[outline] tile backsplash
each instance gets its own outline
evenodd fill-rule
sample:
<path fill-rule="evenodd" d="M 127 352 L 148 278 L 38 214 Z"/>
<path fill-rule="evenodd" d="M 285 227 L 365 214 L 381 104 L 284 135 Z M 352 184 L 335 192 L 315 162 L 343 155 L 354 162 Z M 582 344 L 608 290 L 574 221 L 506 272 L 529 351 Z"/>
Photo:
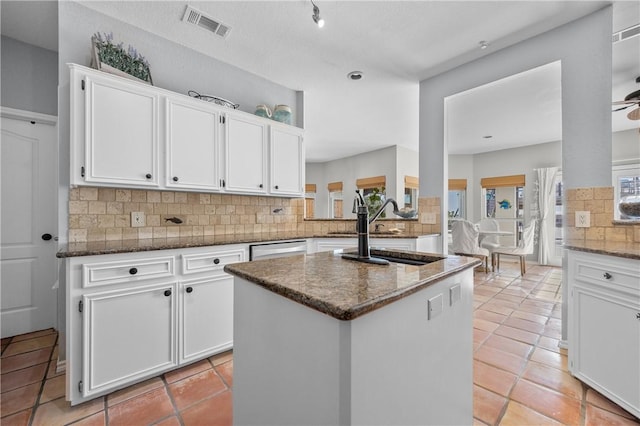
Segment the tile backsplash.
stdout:
<path fill-rule="evenodd" d="M 592 240 L 603 241 L 630 242 L 640 243 L 640 222 L 614 221 L 614 187 L 588 187 L 586 188 L 567 189 L 565 193 L 566 204 L 565 208 L 566 232 L 566 239 L 588 241 Z M 586 228 L 575 227 L 575 211 L 590 211 L 590 226 Z"/>
<path fill-rule="evenodd" d="M 136 239 L 162 238 L 267 232 L 286 232 L 297 231 L 299 223 L 303 223 L 303 199 L 280 198 L 260 196 L 137 190 L 89 187 L 71 188 L 69 195 L 69 242 L 108 241 Z M 131 212 L 145 212 L 145 227 L 131 227 Z M 183 221 L 180 225 L 165 220 L 170 217 L 176 217 Z"/>
<path fill-rule="evenodd" d="M 304 220 L 304 198 L 283 198 L 260 196 L 121 189 L 90 187 L 71 188 L 69 195 L 69 230 L 68 241 L 74 243 L 100 241 L 109 241 L 254 233 L 283 233 L 298 232 L 304 235 L 316 235 L 339 231 L 355 232 L 355 220 Z M 425 234 L 440 233 L 440 197 L 424 197 L 419 199 L 419 212 L 436 212 L 436 224 L 421 224 L 416 220 L 388 219 L 384 222 L 404 224 L 404 232 Z M 145 216 L 145 227 L 131 227 L 131 212 L 143 212 Z M 178 217 L 183 223 L 175 224 L 166 219 Z"/>

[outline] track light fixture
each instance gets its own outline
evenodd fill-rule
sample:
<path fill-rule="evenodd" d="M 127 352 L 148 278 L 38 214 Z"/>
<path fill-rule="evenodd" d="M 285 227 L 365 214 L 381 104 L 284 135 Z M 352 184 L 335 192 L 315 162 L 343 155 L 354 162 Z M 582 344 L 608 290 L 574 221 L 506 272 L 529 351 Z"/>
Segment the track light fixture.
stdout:
<path fill-rule="evenodd" d="M 311 1 L 311 2 L 313 6 L 313 13 L 312 17 L 313 21 L 317 24 L 319 28 L 323 27 L 325 23 L 324 19 L 321 18 L 320 15 L 319 9 L 312 0 Z"/>

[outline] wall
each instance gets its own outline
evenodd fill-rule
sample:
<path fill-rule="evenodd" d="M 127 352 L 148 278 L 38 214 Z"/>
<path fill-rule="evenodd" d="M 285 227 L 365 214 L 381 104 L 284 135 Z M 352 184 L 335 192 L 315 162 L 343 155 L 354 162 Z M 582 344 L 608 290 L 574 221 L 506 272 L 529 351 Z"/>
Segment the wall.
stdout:
<path fill-rule="evenodd" d="M 1 56 L 0 84 L 1 90 L 0 102 L 3 106 L 28 111 L 57 116 L 58 56 L 57 52 L 37 47 L 2 35 L 0 48 Z"/>
<path fill-rule="evenodd" d="M 611 144 L 611 58 L 612 10 L 610 6 L 592 14 L 469 63 L 460 66 L 450 71 L 420 82 L 420 181 L 421 193 L 427 196 L 444 197 L 445 182 L 448 177 L 448 162 L 446 156 L 444 99 L 448 96 L 558 60 L 562 60 L 562 124 L 563 128 L 562 165 L 565 183 L 569 189 L 584 186 L 604 186 L 610 184 Z"/>
<path fill-rule="evenodd" d="M 328 218 L 328 193 L 327 186 L 329 182 L 343 181 L 344 213 L 344 218 L 356 218 L 352 211 L 352 200 L 355 195 L 356 179 L 377 176 L 386 176 L 386 182 L 387 194 L 392 197 L 397 195 L 397 189 L 398 184 L 404 185 L 403 180 L 400 184 L 397 180 L 397 146 L 390 147 L 368 152 L 323 163 L 307 163 L 305 182 L 309 184 L 317 184 L 315 207 L 315 218 Z"/>
<path fill-rule="evenodd" d="M 546 167 L 561 167 L 561 141 L 556 141 L 524 147 L 495 151 L 473 155 L 449 155 L 449 178 L 466 178 L 468 183 L 467 194 L 467 203 L 468 219 L 475 222 L 479 221 L 481 217 L 482 192 L 480 186 L 480 179 L 486 177 L 511 175 L 524 173 L 526 177 L 525 198 L 525 207 L 526 221 L 528 221 L 535 179 L 534 169 Z M 640 162 L 640 135 L 636 129 L 612 133 L 612 164 L 626 164 L 632 162 Z"/>

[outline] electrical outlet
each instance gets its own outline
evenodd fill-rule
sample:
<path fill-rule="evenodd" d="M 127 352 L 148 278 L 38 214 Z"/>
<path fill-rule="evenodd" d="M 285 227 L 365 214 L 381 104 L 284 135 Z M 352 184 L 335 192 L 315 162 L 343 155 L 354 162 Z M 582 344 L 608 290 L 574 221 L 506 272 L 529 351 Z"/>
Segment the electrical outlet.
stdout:
<path fill-rule="evenodd" d="M 145 216 L 144 212 L 131 212 L 131 226 L 134 227 L 144 227 L 145 225 Z"/>
<path fill-rule="evenodd" d="M 576 211 L 575 214 L 575 227 L 581 228 L 586 228 L 590 227 L 590 211 Z"/>
<path fill-rule="evenodd" d="M 405 228 L 405 224 L 401 222 L 397 222 L 396 221 L 395 226 L 397 229 L 401 229 L 404 230 Z"/>
<path fill-rule="evenodd" d="M 436 224 L 436 213 L 434 212 L 426 212 L 420 214 L 420 223 L 425 224 Z"/>

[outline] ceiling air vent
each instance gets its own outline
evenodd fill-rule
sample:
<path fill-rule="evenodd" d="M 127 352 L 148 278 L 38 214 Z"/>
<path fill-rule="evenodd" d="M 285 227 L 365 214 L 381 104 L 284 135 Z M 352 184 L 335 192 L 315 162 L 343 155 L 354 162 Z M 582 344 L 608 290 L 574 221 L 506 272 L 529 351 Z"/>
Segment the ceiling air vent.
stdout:
<path fill-rule="evenodd" d="M 188 5 L 182 20 L 186 22 L 203 28 L 211 32 L 220 37 L 225 38 L 229 35 L 231 28 L 217 20 L 205 15 L 198 10 Z"/>
<path fill-rule="evenodd" d="M 634 37 L 639 36 L 640 34 L 640 23 L 620 31 L 613 34 L 612 38 L 612 42 L 615 43 Z"/>

